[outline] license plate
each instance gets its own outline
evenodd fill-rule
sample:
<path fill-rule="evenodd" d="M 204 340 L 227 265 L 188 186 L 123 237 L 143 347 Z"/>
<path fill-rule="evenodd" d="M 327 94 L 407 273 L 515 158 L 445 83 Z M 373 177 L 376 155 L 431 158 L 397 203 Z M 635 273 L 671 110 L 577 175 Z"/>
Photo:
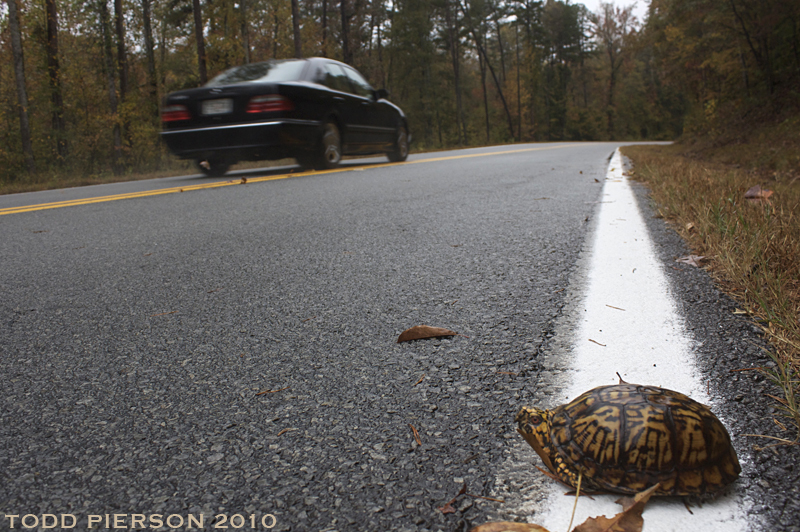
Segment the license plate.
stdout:
<path fill-rule="evenodd" d="M 207 100 L 202 102 L 202 115 L 215 115 L 232 113 L 233 107 L 233 100 L 229 98 L 223 99 Z"/>

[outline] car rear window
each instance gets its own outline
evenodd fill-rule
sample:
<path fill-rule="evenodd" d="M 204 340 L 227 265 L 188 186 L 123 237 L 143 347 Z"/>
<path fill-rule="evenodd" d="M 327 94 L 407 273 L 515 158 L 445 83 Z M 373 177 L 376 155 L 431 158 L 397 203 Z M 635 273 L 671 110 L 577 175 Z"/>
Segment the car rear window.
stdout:
<path fill-rule="evenodd" d="M 287 61 L 272 61 L 248 64 L 232 68 L 225 71 L 209 81 L 205 86 L 219 86 L 251 81 L 268 82 L 273 82 L 294 81 L 299 80 L 306 64 L 306 61 L 296 60 L 291 60 Z"/>

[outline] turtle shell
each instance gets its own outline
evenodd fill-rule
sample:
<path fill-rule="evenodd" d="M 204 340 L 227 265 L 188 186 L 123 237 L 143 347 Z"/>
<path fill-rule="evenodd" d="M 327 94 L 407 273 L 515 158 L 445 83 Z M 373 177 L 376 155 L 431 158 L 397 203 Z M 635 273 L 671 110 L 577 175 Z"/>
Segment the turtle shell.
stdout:
<path fill-rule="evenodd" d="M 660 388 L 626 383 L 595 388 L 581 395 L 571 402 L 549 411 L 525 408 L 517 415 L 520 432 L 542 458 L 544 463 L 563 481 L 575 487 L 579 471 L 582 475 L 582 486 L 589 490 L 633 494 L 660 483 L 655 495 L 702 496 L 714 495 L 738 478 L 741 469 L 727 430 L 709 408 L 680 393 Z"/>

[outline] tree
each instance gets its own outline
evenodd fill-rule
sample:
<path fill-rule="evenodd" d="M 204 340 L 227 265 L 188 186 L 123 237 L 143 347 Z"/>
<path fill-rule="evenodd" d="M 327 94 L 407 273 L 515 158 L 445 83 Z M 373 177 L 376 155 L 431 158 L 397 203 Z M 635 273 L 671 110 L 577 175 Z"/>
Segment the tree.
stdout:
<path fill-rule="evenodd" d="M 251 54 L 248 24 L 247 0 L 240 0 L 240 14 L 241 26 L 242 44 L 244 51 L 244 60 L 245 64 L 249 64 L 251 61 L 250 53 Z"/>
<path fill-rule="evenodd" d="M 65 135 L 65 127 L 59 58 L 58 35 L 58 16 L 56 0 L 45 0 L 46 21 L 47 63 L 48 74 L 50 85 L 52 109 L 51 114 L 52 127 L 56 141 L 56 151 L 59 162 L 63 161 L 67 153 L 67 147 Z"/>
<path fill-rule="evenodd" d="M 112 130 L 114 147 L 112 158 L 112 168 L 115 174 L 119 175 L 122 171 L 121 163 L 122 153 L 121 133 L 118 112 L 118 101 L 114 75 L 114 71 L 112 47 L 112 41 L 109 28 L 110 18 L 107 5 L 105 0 L 98 0 L 98 4 L 100 27 L 100 36 L 101 36 L 110 110 L 112 116 L 113 126 Z"/>
<path fill-rule="evenodd" d="M 147 81 L 149 101 L 151 105 L 151 109 L 155 117 L 158 117 L 158 84 L 157 84 L 153 37 L 151 23 L 151 0 L 142 0 L 143 28 L 144 45 L 146 61 Z"/>
<path fill-rule="evenodd" d="M 341 43 L 342 47 L 343 61 L 348 64 L 353 64 L 353 54 L 350 41 L 349 32 L 349 23 L 351 15 L 347 12 L 347 0 L 340 0 L 341 30 Z"/>
<path fill-rule="evenodd" d="M 9 27 L 11 35 L 12 47 L 18 104 L 20 127 L 20 132 L 26 168 L 29 172 L 35 171 L 35 162 L 33 154 L 28 113 L 28 103 L 24 67 L 24 61 L 17 0 L 6 0 L 9 7 Z"/>
<path fill-rule="evenodd" d="M 303 58 L 302 49 L 302 44 L 300 32 L 300 17 L 299 13 L 298 0 L 291 0 L 293 28 L 294 52 L 294 58 Z"/>
<path fill-rule="evenodd" d="M 594 25 L 593 31 L 608 62 L 608 79 L 606 109 L 607 121 L 607 132 L 611 140 L 615 138 L 614 118 L 615 114 L 615 103 L 614 99 L 616 89 L 618 72 L 622 64 L 626 41 L 632 32 L 635 20 L 632 14 L 633 5 L 622 9 L 611 4 L 601 3 L 601 9 L 599 13 L 594 15 L 592 20 Z"/>
<path fill-rule="evenodd" d="M 115 26 L 117 49 L 117 60 L 118 74 L 120 82 L 119 87 L 119 96 L 120 102 L 124 102 L 128 91 L 128 70 L 126 49 L 125 42 L 125 33 L 124 16 L 122 4 L 122 0 L 114 0 L 115 20 Z"/>
<path fill-rule="evenodd" d="M 492 76 L 508 122 L 510 137 L 514 139 L 513 121 L 500 83 L 483 44 L 485 38 L 482 32 L 477 31 L 476 26 L 477 23 L 473 21 L 473 17 L 483 19 L 484 15 L 479 7 L 477 16 L 472 13 L 472 6 L 468 7 L 459 0 L 459 4 L 464 15 L 464 19 L 467 24 L 467 28 L 472 36 L 478 50 L 483 59 L 483 63 L 489 70 Z M 486 75 L 484 70 L 483 76 Z"/>
<path fill-rule="evenodd" d="M 205 43 L 204 41 L 202 15 L 200 4 L 200 0 L 193 0 L 194 31 L 195 35 L 198 64 L 198 72 L 200 84 L 204 84 L 207 82 L 206 59 Z"/>

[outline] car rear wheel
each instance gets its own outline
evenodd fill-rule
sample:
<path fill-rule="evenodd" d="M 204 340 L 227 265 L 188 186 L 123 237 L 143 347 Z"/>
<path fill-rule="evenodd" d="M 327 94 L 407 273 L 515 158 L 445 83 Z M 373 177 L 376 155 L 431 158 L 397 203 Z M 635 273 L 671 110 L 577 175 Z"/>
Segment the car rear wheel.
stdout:
<path fill-rule="evenodd" d="M 317 166 L 318 169 L 332 169 L 337 167 L 341 161 L 342 156 L 341 137 L 338 126 L 333 122 L 329 121 L 324 124 L 318 163 Z"/>
<path fill-rule="evenodd" d="M 388 159 L 392 162 L 401 162 L 406 160 L 409 152 L 408 135 L 405 126 L 401 125 L 397 128 L 393 150 L 387 153 Z"/>
<path fill-rule="evenodd" d="M 197 166 L 203 174 L 209 177 L 221 177 L 229 170 L 232 164 L 228 162 L 215 160 L 197 160 L 196 162 Z"/>

